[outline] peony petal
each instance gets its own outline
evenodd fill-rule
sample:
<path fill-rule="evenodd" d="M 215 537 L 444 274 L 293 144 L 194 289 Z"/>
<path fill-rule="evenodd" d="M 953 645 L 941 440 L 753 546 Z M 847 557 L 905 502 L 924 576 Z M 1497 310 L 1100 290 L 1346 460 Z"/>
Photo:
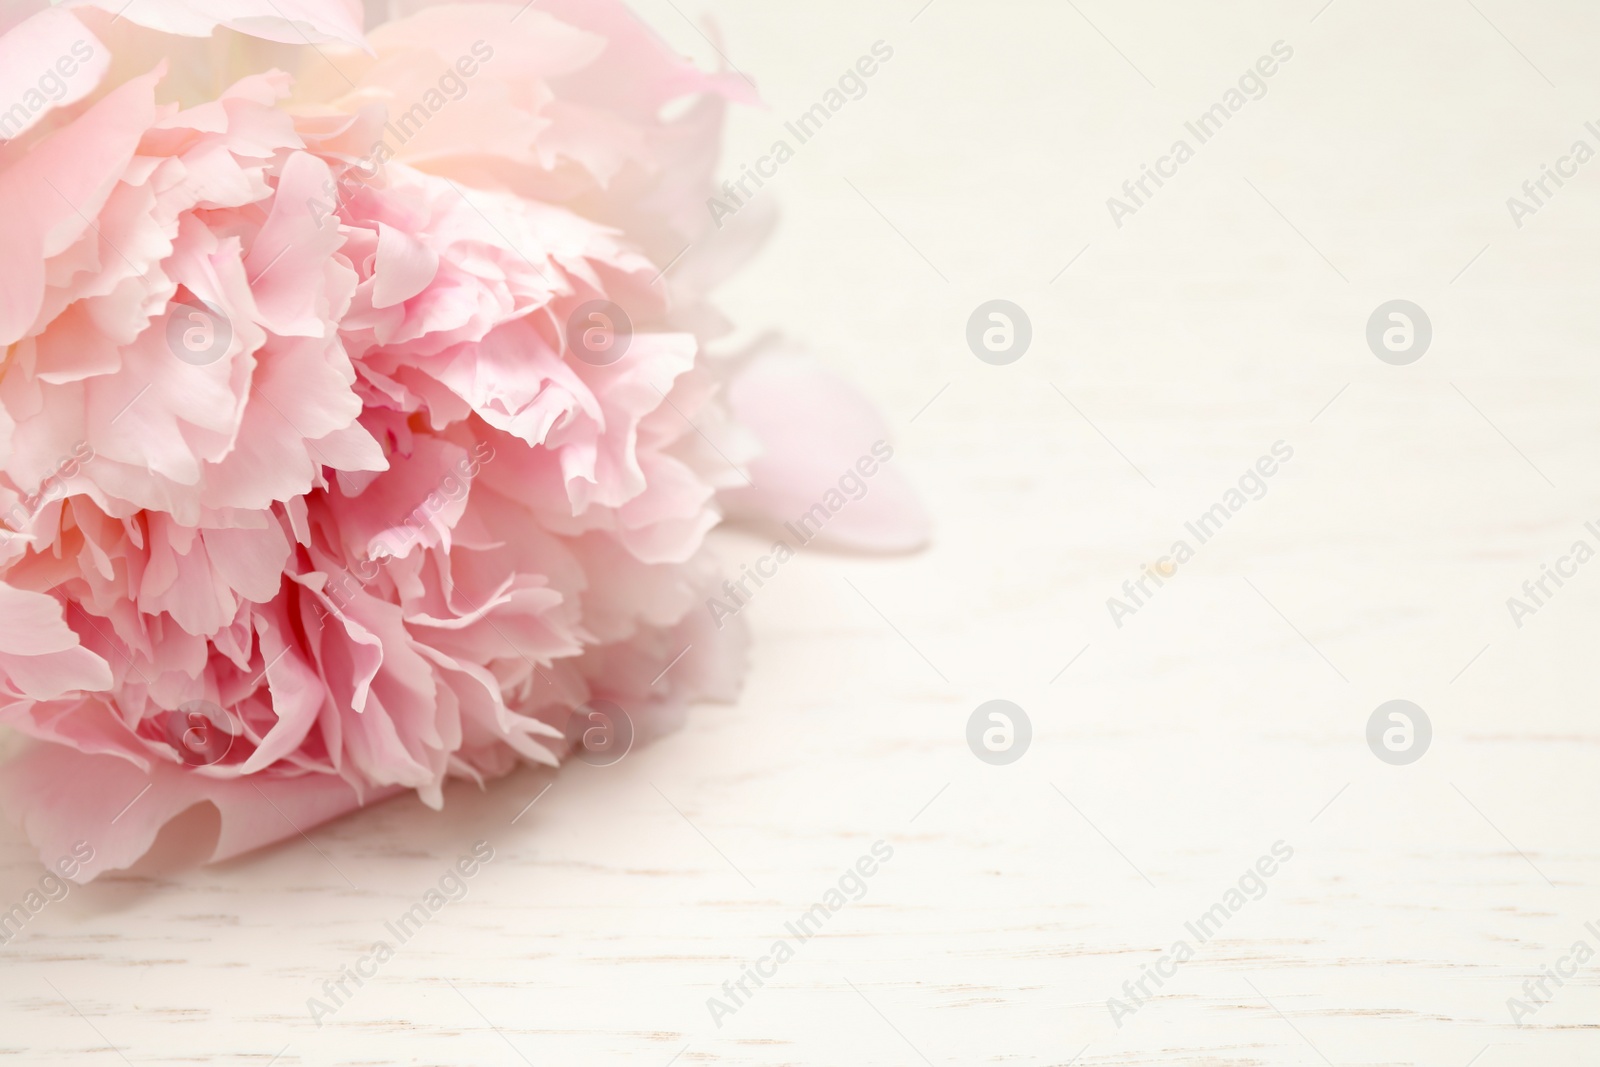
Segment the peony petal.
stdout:
<path fill-rule="evenodd" d="M 107 755 L 90 755 L 57 745 L 34 744 L 5 764 L 0 781 L 0 805 L 18 822 L 47 864 L 66 856 L 91 854 L 69 878 L 83 884 L 110 870 L 127 868 L 144 855 L 166 823 L 195 805 L 210 804 L 220 813 L 220 830 L 207 859 L 215 863 L 299 835 L 329 820 L 398 793 L 398 788 L 376 788 L 362 795 L 341 778 L 321 774 L 286 778 L 221 779 L 201 776 L 173 764 L 156 764 L 148 774 L 128 761 Z"/>
<path fill-rule="evenodd" d="M 782 523 L 813 515 L 805 530 L 819 529 L 814 540 L 822 544 L 889 552 L 914 550 L 927 543 L 931 522 L 901 467 L 889 461 L 893 454 L 886 425 L 871 404 L 847 382 L 813 362 L 789 356 L 763 355 L 753 360 L 731 386 L 729 396 L 736 418 L 752 429 L 766 451 L 749 466 L 752 486 L 726 490 L 724 496 L 733 507 Z"/>
<path fill-rule="evenodd" d="M 363 45 L 361 0 L 131 0 L 63 0 L 61 7 L 96 7 L 151 29 L 180 36 L 207 37 L 219 26 L 268 40 L 292 44 L 340 42 L 358 46 Z"/>
<path fill-rule="evenodd" d="M 0 35 L 0 101 L 5 101 L 9 109 L 0 113 L 0 141 L 17 138 L 56 108 L 65 108 L 88 96 L 99 84 L 110 65 L 111 55 L 105 45 L 72 14 L 59 8 L 45 8 Z"/>
<path fill-rule="evenodd" d="M 378 246 L 374 268 L 373 306 L 379 308 L 386 308 L 407 300 L 423 291 L 435 279 L 440 261 L 437 252 L 402 230 L 380 223 Z"/>
<path fill-rule="evenodd" d="M 0 174 L 0 248 L 6 251 L 0 259 L 0 346 L 14 343 L 27 332 L 43 303 L 45 278 L 44 257 L 60 254 L 92 227 L 90 220 L 110 194 L 155 113 L 154 90 L 160 72 L 127 82 L 100 100 L 74 122 L 33 146 L 26 156 Z"/>

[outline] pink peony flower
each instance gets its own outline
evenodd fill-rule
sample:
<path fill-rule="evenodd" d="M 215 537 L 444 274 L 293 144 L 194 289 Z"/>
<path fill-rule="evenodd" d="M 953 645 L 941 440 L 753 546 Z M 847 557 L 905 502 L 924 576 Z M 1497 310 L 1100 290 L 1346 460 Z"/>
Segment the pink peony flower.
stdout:
<path fill-rule="evenodd" d="M 845 385 L 794 359 L 717 357 L 706 347 L 725 331 L 705 292 L 732 264 L 700 251 L 675 274 L 677 257 L 708 239 L 707 199 L 725 105 L 751 98 L 741 77 L 700 73 L 669 52 L 615 0 L 395 5 L 391 22 L 347 0 L 32 0 L 0 21 L 0 722 L 37 740 L 5 769 L 0 795 L 44 856 L 93 840 L 80 880 L 136 861 L 168 820 L 201 803 L 221 814 L 213 858 L 232 856 L 405 789 L 437 808 L 447 778 L 492 779 L 524 761 L 556 764 L 600 707 L 621 709 L 618 730 L 660 731 L 692 700 L 732 698 L 741 672 L 745 631 L 705 607 L 723 581 L 704 543 L 728 508 L 784 521 L 806 510 L 884 429 Z M 833 541 L 884 550 L 919 544 L 926 522 L 896 471 L 884 471 L 881 492 L 826 527 Z"/>

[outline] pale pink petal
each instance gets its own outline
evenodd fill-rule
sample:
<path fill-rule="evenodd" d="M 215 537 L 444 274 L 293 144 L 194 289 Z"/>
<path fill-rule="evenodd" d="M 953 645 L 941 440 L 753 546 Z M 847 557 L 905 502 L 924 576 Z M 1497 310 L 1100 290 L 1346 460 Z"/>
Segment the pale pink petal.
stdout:
<path fill-rule="evenodd" d="M 111 92 L 70 125 L 35 145 L 18 163 L 0 172 L 0 246 L 6 253 L 0 260 L 0 346 L 13 343 L 27 333 L 44 301 L 44 257 L 59 254 L 89 229 L 90 223 L 128 163 L 142 133 L 155 116 L 154 91 L 157 74 L 129 81 Z"/>
<path fill-rule="evenodd" d="M 79 638 L 63 621 L 60 603 L 50 596 L 0 583 L 0 677 L 11 691 L 36 700 L 51 700 L 75 690 L 108 689 L 112 683 L 109 665 L 100 656 L 81 646 Z"/>
<path fill-rule="evenodd" d="M 795 521 L 820 506 L 826 510 L 805 528 L 811 531 L 821 521 L 818 543 L 878 551 L 904 551 L 921 547 L 930 537 L 930 522 L 900 463 L 894 460 L 888 429 L 872 404 L 841 378 L 809 360 L 767 354 L 754 359 L 733 383 L 728 396 L 737 418 L 754 431 L 765 451 L 750 466 L 751 487 L 735 488 L 724 493 L 731 505 L 779 523 Z"/>
<path fill-rule="evenodd" d="M 72 14 L 58 8 L 46 8 L 0 34 L 0 98 L 10 109 L 0 113 L 0 140 L 13 139 L 30 129 L 54 109 L 70 106 L 91 93 L 99 84 L 110 64 L 111 56 L 105 45 Z"/>
<path fill-rule="evenodd" d="M 109 870 L 126 869 L 143 856 L 166 823 L 195 805 L 211 804 L 220 815 L 219 833 L 207 852 L 209 861 L 221 861 L 302 834 L 329 820 L 399 792 L 399 788 L 376 788 L 360 793 L 338 776 L 312 775 L 290 778 L 219 779 L 197 775 L 175 765 L 159 764 L 146 771 L 125 760 L 105 755 L 90 755 L 57 745 L 35 744 L 6 764 L 0 779 L 0 803 L 18 822 L 41 856 L 52 864 L 85 841 L 94 853 L 71 877 L 85 883 Z M 329 878 L 340 883 L 340 875 L 330 869 Z"/>
<path fill-rule="evenodd" d="M 376 258 L 373 269 L 374 278 L 373 307 L 386 308 L 407 300 L 423 291 L 435 279 L 439 262 L 439 254 L 423 242 L 402 230 L 380 223 Z"/>
<path fill-rule="evenodd" d="M 97 7 L 140 25 L 165 33 L 195 37 L 209 36 L 216 27 L 223 26 L 241 33 L 290 44 L 341 42 L 360 46 L 363 40 L 362 29 L 363 10 L 360 0 L 131 0 L 63 0 L 63 7 Z"/>

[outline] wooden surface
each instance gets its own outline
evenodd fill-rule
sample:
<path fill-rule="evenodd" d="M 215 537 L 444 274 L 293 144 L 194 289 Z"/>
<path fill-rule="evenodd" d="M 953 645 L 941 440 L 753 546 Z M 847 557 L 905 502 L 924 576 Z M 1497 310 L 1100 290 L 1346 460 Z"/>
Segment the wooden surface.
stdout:
<path fill-rule="evenodd" d="M 738 706 L 697 708 L 682 731 L 611 766 L 522 772 L 487 789 L 452 788 L 442 815 L 402 798 L 222 867 L 110 876 L 46 907 L 0 954 L 0 1062 L 114 1064 L 793 1064 L 1572 1065 L 1600 1062 L 1600 982 L 1592 962 L 1518 1028 L 1506 1002 L 1600 926 L 1600 732 L 1595 712 L 1600 563 L 1584 567 L 1518 629 L 1505 603 L 1600 518 L 1596 355 L 1600 162 L 1590 163 L 1518 229 L 1505 202 L 1600 117 L 1599 12 L 1574 0 L 1188 4 L 894 2 L 778 5 L 693 0 L 684 15 L 715 14 L 724 51 L 761 84 L 773 110 L 738 115 L 727 171 L 756 156 L 880 38 L 895 56 L 762 193 L 786 213 L 778 238 L 726 292 L 725 307 L 747 333 L 778 326 L 854 376 L 880 403 L 940 526 L 929 552 L 887 561 L 802 553 L 749 607 L 756 638 L 748 687 Z M 1294 58 L 1120 229 L 1104 204 L 1281 39 Z M 1294 457 L 1120 629 L 1104 604 L 1281 439 Z M 320 1026 L 307 1006 L 481 839 L 494 856 Z M 1034 346 L 1011 366 L 981 364 L 965 347 L 967 315 L 997 296 L 1028 310 Z M 1426 308 L 1436 336 L 1419 363 L 1389 367 L 1366 348 L 1367 317 L 1395 297 Z M 1432 747 L 1409 767 L 1381 763 L 1363 738 L 1369 715 L 1395 697 L 1417 702 L 1433 722 Z M 1032 747 L 1009 767 L 981 763 L 964 740 L 972 709 L 1002 697 L 1032 719 Z M 786 931 L 880 840 L 894 855 L 805 943 Z M 1278 841 L 1293 854 L 1204 944 L 1187 931 Z M 706 1004 L 785 937 L 796 950 L 731 1016 L 714 1020 Z M 1106 1006 L 1183 939 L 1195 951 L 1120 1028 Z M 39 862 L 11 827 L 0 834 L 0 907 L 38 883 Z M 664 0 L 640 6 L 675 47 L 716 60 L 696 28 Z M 734 568 L 763 545 L 731 534 L 719 543 Z"/>

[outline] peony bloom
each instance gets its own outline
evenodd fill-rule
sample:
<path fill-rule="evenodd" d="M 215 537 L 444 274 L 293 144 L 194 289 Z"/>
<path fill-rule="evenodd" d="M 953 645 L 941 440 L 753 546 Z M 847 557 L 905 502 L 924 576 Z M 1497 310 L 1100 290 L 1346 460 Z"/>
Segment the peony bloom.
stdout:
<path fill-rule="evenodd" d="M 883 429 L 847 386 L 790 357 L 717 357 L 706 347 L 726 330 L 705 292 L 732 264 L 705 255 L 671 275 L 677 256 L 708 237 L 707 200 L 726 103 L 751 99 L 742 78 L 700 72 L 668 52 L 614 0 L 395 5 L 369 14 L 348 0 L 33 0 L 0 16 L 0 621 L 0 722 L 35 739 L 3 772 L 0 794 L 47 860 L 86 837 L 95 851 L 77 878 L 132 864 L 173 816 L 209 802 L 221 816 L 213 857 L 232 856 L 405 789 L 438 807 L 448 776 L 486 781 L 525 760 L 556 765 L 599 707 L 621 710 L 621 729 L 656 734 L 690 702 L 734 696 L 744 655 L 744 629 L 705 607 L 722 583 L 705 538 L 729 510 L 783 520 L 803 512 Z M 827 530 L 834 542 L 895 550 L 922 542 L 926 520 L 893 471 L 880 492 Z"/>
<path fill-rule="evenodd" d="M 626 728 L 658 732 L 689 702 L 735 695 L 745 631 L 705 607 L 723 581 L 704 541 L 729 510 L 784 520 L 800 515 L 884 429 L 845 385 L 792 358 L 716 356 L 707 346 L 727 329 L 705 298 L 733 255 L 677 258 L 709 237 L 708 196 L 725 106 L 753 96 L 741 77 L 699 72 L 668 51 L 615 0 L 435 5 L 401 0 L 372 13 L 349 0 L 25 0 L 0 16 L 0 724 L 37 739 L 3 771 L 0 794 L 47 860 L 87 837 L 95 851 L 77 878 L 133 863 L 176 814 L 208 802 L 221 814 L 214 859 L 234 855 L 405 789 L 437 808 L 446 778 L 492 779 L 524 761 L 557 764 L 600 706 L 622 710 Z M 877 550 L 914 546 L 926 525 L 897 472 L 884 471 L 881 491 L 827 527 L 830 539 Z"/>

